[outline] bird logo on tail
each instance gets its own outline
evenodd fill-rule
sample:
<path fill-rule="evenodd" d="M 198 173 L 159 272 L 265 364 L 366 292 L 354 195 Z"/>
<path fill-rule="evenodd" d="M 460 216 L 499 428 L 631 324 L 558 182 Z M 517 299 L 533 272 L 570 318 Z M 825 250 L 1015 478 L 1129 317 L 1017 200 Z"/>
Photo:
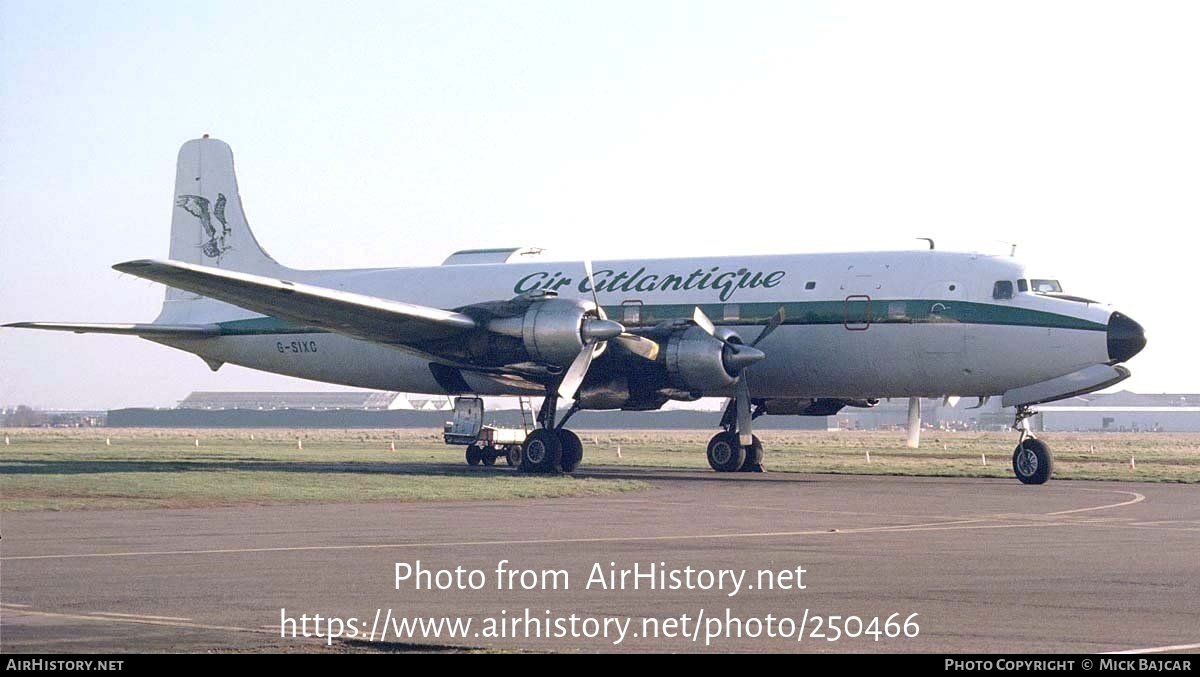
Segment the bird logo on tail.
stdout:
<path fill-rule="evenodd" d="M 219 193 L 215 204 L 210 211 L 210 201 L 202 196 L 186 194 L 177 196 L 175 204 L 199 219 L 201 225 L 208 240 L 201 245 L 202 252 L 207 258 L 216 259 L 218 264 L 221 258 L 230 248 L 227 239 L 231 232 L 225 217 L 226 197 L 223 193 Z M 222 228 L 219 232 L 213 223 L 214 216 Z"/>

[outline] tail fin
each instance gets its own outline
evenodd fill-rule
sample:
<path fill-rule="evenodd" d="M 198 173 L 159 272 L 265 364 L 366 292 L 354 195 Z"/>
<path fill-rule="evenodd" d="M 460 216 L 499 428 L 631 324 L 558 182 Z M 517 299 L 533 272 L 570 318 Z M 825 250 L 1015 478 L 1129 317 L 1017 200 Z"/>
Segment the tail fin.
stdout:
<path fill-rule="evenodd" d="M 169 258 L 178 261 L 236 271 L 275 276 L 286 270 L 265 252 L 254 236 L 246 220 L 236 180 L 231 148 L 223 141 L 206 137 L 185 142 L 179 151 L 172 214 Z M 183 305 L 175 311 L 183 311 L 188 306 L 176 302 L 197 301 L 203 298 L 192 293 L 168 287 L 166 294 L 165 315 L 177 315 L 168 311 L 175 305 Z"/>
<path fill-rule="evenodd" d="M 245 218 L 235 176 L 232 151 L 224 141 L 206 138 L 187 141 L 179 151 L 172 211 L 170 254 L 172 260 L 236 271 L 268 275 L 284 269 L 262 249 L 256 240 Z"/>
<path fill-rule="evenodd" d="M 225 142 L 206 137 L 187 141 L 181 148 L 178 155 L 175 189 L 172 199 L 171 236 L 169 258 L 176 261 L 269 276 L 280 276 L 287 270 L 267 254 L 255 238 L 246 220 L 236 180 L 231 149 Z M 168 287 L 162 313 L 156 322 L 190 322 L 196 317 L 210 315 L 213 305 L 223 305 L 193 293 Z"/>

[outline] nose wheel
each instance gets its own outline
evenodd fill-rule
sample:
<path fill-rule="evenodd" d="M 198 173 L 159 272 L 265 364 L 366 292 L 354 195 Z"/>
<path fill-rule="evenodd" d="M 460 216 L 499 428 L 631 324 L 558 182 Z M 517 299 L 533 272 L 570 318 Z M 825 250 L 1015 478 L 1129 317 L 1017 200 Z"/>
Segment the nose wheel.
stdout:
<path fill-rule="evenodd" d="M 1053 468 L 1053 461 L 1049 446 L 1029 433 L 1023 423 L 1037 413 L 1027 406 L 1018 407 L 1013 427 L 1021 432 L 1020 441 L 1013 452 L 1012 465 L 1015 476 L 1024 484 L 1043 484 L 1050 479 Z"/>

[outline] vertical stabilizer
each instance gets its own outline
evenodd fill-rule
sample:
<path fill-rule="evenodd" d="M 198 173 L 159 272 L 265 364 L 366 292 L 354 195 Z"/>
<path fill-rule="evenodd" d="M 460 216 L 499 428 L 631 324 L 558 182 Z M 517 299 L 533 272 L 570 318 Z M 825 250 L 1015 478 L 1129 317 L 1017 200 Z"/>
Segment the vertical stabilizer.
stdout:
<path fill-rule="evenodd" d="M 255 274 L 271 274 L 283 268 L 267 254 L 257 242 L 246 220 L 235 176 L 232 151 L 226 143 L 217 139 L 203 138 L 187 141 L 179 151 L 172 211 L 170 254 L 172 260 Z"/>
<path fill-rule="evenodd" d="M 268 255 L 256 240 L 246 220 L 237 184 L 231 148 L 221 140 L 206 137 L 187 141 L 181 148 L 178 155 L 175 189 L 172 198 L 171 238 L 169 256 L 172 260 L 235 271 L 276 276 L 287 270 Z M 168 287 L 160 321 L 188 321 L 200 311 L 200 305 L 211 305 L 213 301 L 189 292 Z"/>

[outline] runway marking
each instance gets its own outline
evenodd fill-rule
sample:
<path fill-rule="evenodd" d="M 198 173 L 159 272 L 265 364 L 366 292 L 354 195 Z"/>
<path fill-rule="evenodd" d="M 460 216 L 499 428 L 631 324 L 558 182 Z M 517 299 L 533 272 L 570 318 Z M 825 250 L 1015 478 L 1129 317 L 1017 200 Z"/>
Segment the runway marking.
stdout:
<path fill-rule="evenodd" d="M 114 612 L 89 612 L 90 615 L 99 616 L 108 616 L 122 618 L 141 619 L 160 620 L 171 621 L 190 622 L 194 620 L 190 618 L 148 615 L 120 613 Z"/>
<path fill-rule="evenodd" d="M 23 608 L 31 608 L 30 605 L 19 604 L 9 603 L 5 603 L 0 606 L 4 607 Z"/>
<path fill-rule="evenodd" d="M 1128 495 L 1134 497 L 1132 499 L 1122 502 L 1107 505 L 1046 513 L 1047 516 L 1054 516 L 1109 509 L 1131 505 L 1141 502 L 1145 500 L 1145 496 L 1137 492 L 1105 489 L 1107 490 L 1090 490 L 1093 491 L 1102 491 L 1108 493 L 1116 493 Z M 1089 491 L 1089 489 L 1082 488 L 1080 490 Z"/>
<path fill-rule="evenodd" d="M 25 608 L 21 609 L 12 609 L 15 613 L 50 618 L 90 621 L 102 621 L 163 626 L 196 629 L 248 632 L 262 634 L 268 634 L 265 630 L 235 626 L 214 625 L 191 622 L 160 620 L 154 620 L 148 617 L 117 617 L 37 611 Z M 4 603 L 1 607 L 7 607 L 12 606 Z"/>
<path fill-rule="evenodd" d="M 1175 645 L 1147 648 L 1138 649 L 1103 652 L 1101 653 L 1114 655 L 1121 654 L 1142 654 L 1161 653 L 1177 651 L 1188 651 L 1200 649 L 1200 642 L 1195 644 Z"/>
<path fill-rule="evenodd" d="M 816 510 L 771 506 L 759 506 L 740 504 L 713 504 L 706 503 L 706 507 L 724 507 L 793 513 L 862 516 L 912 517 L 930 519 L 959 519 L 958 517 L 942 515 L 925 515 L 827 510 Z M 1096 489 L 1081 487 L 1070 487 L 1074 490 L 1092 492 L 1121 494 L 1131 496 L 1131 499 L 1116 503 L 1037 514 L 1026 514 L 1016 513 L 1002 517 L 1026 519 L 1036 516 L 1054 516 L 1111 509 L 1135 504 L 1146 500 L 1145 496 L 1136 492 L 1112 489 Z M 612 503 L 666 505 L 689 507 L 697 504 L 685 501 L 650 501 L 643 499 L 615 499 L 607 502 Z M 984 515 L 971 518 L 981 520 L 1001 517 L 1000 515 Z"/>

